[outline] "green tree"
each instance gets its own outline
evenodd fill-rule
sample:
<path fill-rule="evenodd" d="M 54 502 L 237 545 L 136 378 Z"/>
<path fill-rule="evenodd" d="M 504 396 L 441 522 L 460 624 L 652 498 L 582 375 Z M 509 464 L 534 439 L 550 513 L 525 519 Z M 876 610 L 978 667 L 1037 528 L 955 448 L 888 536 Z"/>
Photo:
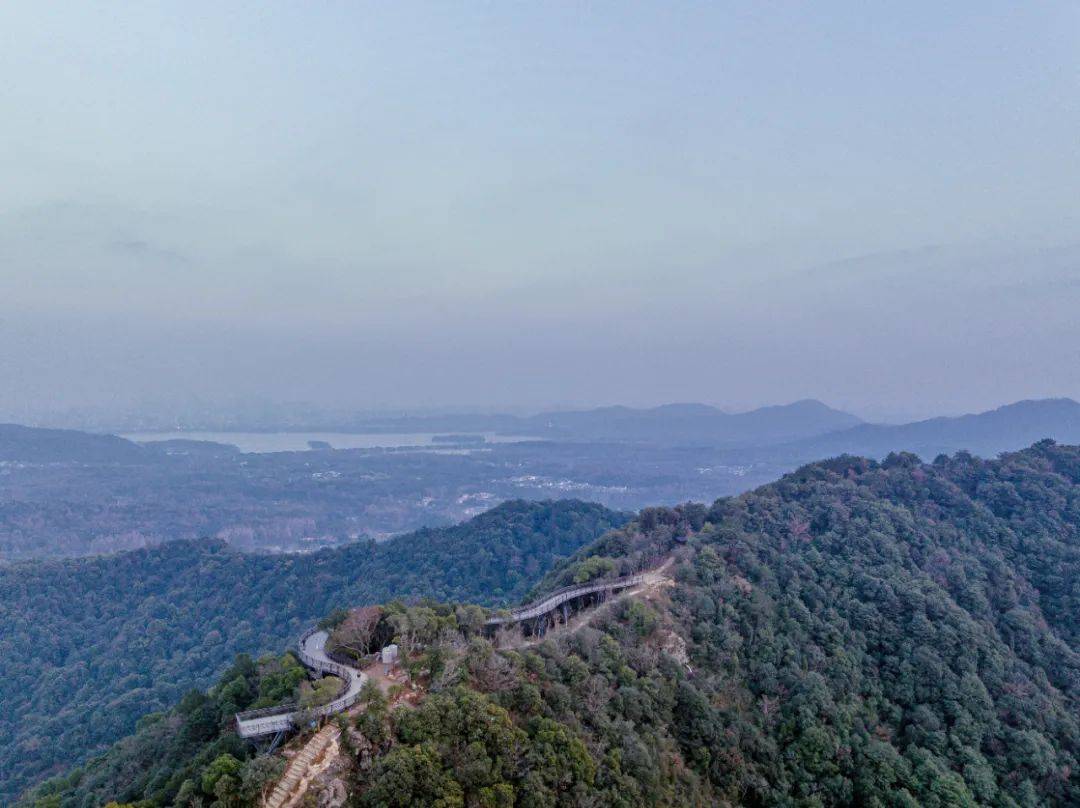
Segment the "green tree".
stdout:
<path fill-rule="evenodd" d="M 463 808 L 465 801 L 462 788 L 444 767 L 433 744 L 397 747 L 381 758 L 371 772 L 370 781 L 372 785 L 360 797 L 360 804 L 374 808 L 413 808 L 420 805 L 436 808 Z"/>
<path fill-rule="evenodd" d="M 618 567 L 617 563 L 611 558 L 596 556 L 590 556 L 580 563 L 574 576 L 574 583 L 585 583 L 594 579 L 610 575 L 616 571 Z"/>
<path fill-rule="evenodd" d="M 201 779 L 201 787 L 203 792 L 208 795 L 214 795 L 218 781 L 224 777 L 231 777 L 234 781 L 242 768 L 241 762 L 231 755 L 226 753 L 217 757 L 204 769 Z"/>

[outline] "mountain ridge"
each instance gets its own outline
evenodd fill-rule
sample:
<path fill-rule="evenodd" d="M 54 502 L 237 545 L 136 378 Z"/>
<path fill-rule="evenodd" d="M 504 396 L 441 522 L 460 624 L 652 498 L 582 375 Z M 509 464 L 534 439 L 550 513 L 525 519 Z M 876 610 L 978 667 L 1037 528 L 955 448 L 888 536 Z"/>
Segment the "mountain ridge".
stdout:
<path fill-rule="evenodd" d="M 1080 573 L 1080 448 L 1047 441 L 987 461 L 963 452 L 928 463 L 901 451 L 879 461 L 847 455 L 810 463 L 766 486 L 707 505 L 644 509 L 633 521 L 585 545 L 548 575 L 540 587 L 547 591 L 565 582 L 619 577 L 658 557 L 670 558 L 672 584 L 596 607 L 587 622 L 552 628 L 543 642 L 503 650 L 468 632 L 471 611 L 450 603 L 428 603 L 412 611 L 388 604 L 406 650 L 413 705 L 395 710 L 374 694 L 362 714 L 339 724 L 344 740 L 328 775 L 307 786 L 312 802 L 343 795 L 364 808 L 428 805 L 681 806 L 687 805 L 960 807 L 1028 808 L 1075 805 L 1080 799 Z M 45 784 L 26 804 L 41 808 L 74 808 L 113 799 L 145 801 L 147 808 L 218 798 L 240 808 L 253 805 L 278 768 L 234 739 L 227 717 L 262 692 L 279 663 L 239 659 L 216 688 L 149 722 L 85 768 Z"/>
<path fill-rule="evenodd" d="M 899 424 L 872 423 L 833 408 L 813 398 L 732 413 L 704 403 L 676 402 L 645 408 L 616 405 L 580 410 L 550 411 L 527 417 L 495 415 L 425 416 L 382 419 L 342 429 L 352 430 L 440 432 L 450 430 L 515 432 L 558 440 L 641 441 L 675 445 L 682 443 L 740 450 L 789 450 L 801 456 L 816 457 L 847 453 L 881 457 L 894 450 L 913 451 L 921 456 L 965 450 L 984 456 L 1019 449 L 1047 436 L 1065 443 L 1080 441 L 1080 403 L 1066 397 L 1018 400 L 989 410 L 955 416 L 940 416 Z M 67 462 L 147 463 L 159 461 L 172 442 L 177 450 L 184 448 L 183 432 L 177 432 L 177 440 L 156 446 L 136 444 L 119 436 L 0 423 L 0 461 L 27 462 Z M 218 451 L 232 451 L 223 444 Z"/>
<path fill-rule="evenodd" d="M 987 411 L 956 416 L 941 416 L 900 425 L 860 424 L 849 429 L 789 444 L 801 457 L 819 457 L 846 454 L 862 455 L 880 458 L 893 451 L 909 451 L 929 460 L 940 454 L 967 451 L 982 456 L 993 456 L 1001 452 L 1018 450 L 1046 437 L 1067 444 L 1080 443 L 1080 402 L 1062 397 L 1046 399 L 1031 399 L 1010 403 Z"/>
<path fill-rule="evenodd" d="M 691 403 L 671 404 L 642 409 L 619 406 L 586 410 L 542 413 L 529 419 L 532 425 L 546 434 L 580 440 L 626 440 L 723 445 L 760 445 L 820 434 L 861 423 L 857 417 L 834 409 L 817 400 L 804 399 L 789 404 L 765 406 L 739 413 L 729 413 L 708 405 Z"/>
<path fill-rule="evenodd" d="M 76 430 L 33 427 L 4 422 L 0 427 L 0 461 L 44 463 L 71 462 L 98 463 L 134 463 L 151 462 L 153 458 L 150 452 L 137 444 L 115 435 L 103 435 Z"/>

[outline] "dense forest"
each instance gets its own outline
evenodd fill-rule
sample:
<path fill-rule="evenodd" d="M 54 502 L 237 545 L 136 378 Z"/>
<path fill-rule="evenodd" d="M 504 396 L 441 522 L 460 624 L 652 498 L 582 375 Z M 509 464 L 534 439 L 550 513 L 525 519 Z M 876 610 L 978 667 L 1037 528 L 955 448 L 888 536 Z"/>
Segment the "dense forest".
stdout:
<path fill-rule="evenodd" d="M 541 503 L 508 502 L 457 527 L 424 530 L 379 544 L 369 542 L 305 555 L 263 556 L 238 553 L 219 541 L 178 542 L 113 556 L 53 562 L 29 562 L 0 568 L 0 803 L 31 781 L 77 761 L 130 732 L 143 714 L 173 706 L 191 686 L 206 686 L 239 653 L 283 649 L 295 635 L 334 608 L 351 603 L 427 596 L 497 605 L 515 602 L 558 560 L 626 519 L 597 505 L 562 501 Z"/>
<path fill-rule="evenodd" d="M 1080 805 L 1080 449 L 1046 442 L 990 462 L 962 454 L 925 464 L 912 455 L 894 454 L 881 463 L 847 456 L 811 465 L 751 493 L 703 506 L 645 510 L 633 523 L 605 535 L 551 572 L 543 587 L 597 574 L 614 575 L 660 553 L 672 558 L 673 585 L 648 598 L 617 599 L 586 625 L 527 648 L 503 651 L 468 633 L 445 645 L 436 639 L 412 665 L 428 683 L 428 696 L 415 708 L 388 709 L 375 695 L 348 732 L 349 799 L 362 806 L 473 805 L 1025 806 Z M 250 806 L 251 792 L 273 775 L 274 758 L 257 758 L 230 733 L 224 682 L 204 698 L 219 706 L 200 717 L 207 738 L 160 768 L 152 785 L 115 775 L 160 744 L 181 744 L 194 696 L 78 772 L 45 785 L 27 804 L 88 807 L 106 796 L 143 805 Z M 251 700 L 261 687 L 251 673 L 243 690 Z M 432 609 L 452 625 L 462 609 Z"/>

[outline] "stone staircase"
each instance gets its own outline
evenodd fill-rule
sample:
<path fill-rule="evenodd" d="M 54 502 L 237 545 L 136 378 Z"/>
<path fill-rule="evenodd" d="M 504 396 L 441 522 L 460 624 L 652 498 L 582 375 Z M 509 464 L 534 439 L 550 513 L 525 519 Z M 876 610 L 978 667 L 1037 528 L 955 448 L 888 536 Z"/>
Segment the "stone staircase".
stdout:
<path fill-rule="evenodd" d="M 264 804 L 264 808 L 283 808 L 294 797 L 299 796 L 296 792 L 311 767 L 331 745 L 341 732 L 334 724 L 329 724 L 320 730 L 290 762 L 284 774 Z"/>

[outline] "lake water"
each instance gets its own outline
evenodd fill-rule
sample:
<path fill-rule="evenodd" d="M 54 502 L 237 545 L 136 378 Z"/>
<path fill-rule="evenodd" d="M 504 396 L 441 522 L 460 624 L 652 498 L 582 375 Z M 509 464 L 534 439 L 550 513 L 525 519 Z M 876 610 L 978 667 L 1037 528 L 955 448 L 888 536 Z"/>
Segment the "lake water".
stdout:
<path fill-rule="evenodd" d="M 434 436 L 447 433 L 413 433 L 367 434 L 304 432 L 258 433 L 254 432 L 133 432 L 121 436 L 136 443 L 179 439 L 209 441 L 237 446 L 244 453 L 260 453 L 310 450 L 308 441 L 322 441 L 337 449 L 395 448 L 409 447 L 424 448 L 431 450 L 461 448 L 461 444 L 433 443 Z M 491 433 L 482 433 L 486 443 L 503 443 L 536 440 L 536 437 L 501 435 Z M 464 444 L 470 448 L 481 448 L 484 443 Z"/>

